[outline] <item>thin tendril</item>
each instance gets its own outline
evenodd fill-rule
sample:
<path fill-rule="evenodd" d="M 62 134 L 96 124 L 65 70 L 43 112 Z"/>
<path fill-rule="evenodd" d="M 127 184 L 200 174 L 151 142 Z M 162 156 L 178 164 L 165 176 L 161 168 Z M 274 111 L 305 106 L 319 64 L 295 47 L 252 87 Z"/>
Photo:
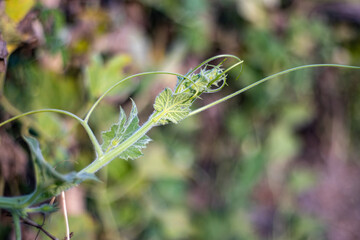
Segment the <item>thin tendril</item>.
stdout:
<path fill-rule="evenodd" d="M 242 62 L 243 61 L 239 58 L 233 55 L 229 54 L 225 54 L 221 55 L 218 55 L 208 59 L 204 61 L 198 65 L 186 75 L 190 75 L 200 68 L 204 65 L 216 59 L 230 57 L 228 58 L 233 58 L 237 60 L 238 62 Z"/>
<path fill-rule="evenodd" d="M 269 80 L 284 74 L 294 71 L 308 68 L 323 67 L 334 67 L 343 68 L 356 69 L 360 69 L 360 67 L 356 66 L 343 65 L 339 64 L 313 64 L 309 65 L 306 65 L 300 66 L 285 70 L 269 76 L 257 81 L 256 82 L 245 87 L 233 93 L 222 98 L 207 105 L 197 109 L 189 113 L 188 117 L 199 113 L 207 109 L 225 101 L 238 95 L 256 86 Z"/>
<path fill-rule="evenodd" d="M 161 71 L 154 71 L 152 72 L 146 72 L 132 75 L 121 80 L 112 86 L 102 94 L 92 106 L 89 110 L 84 119 L 84 122 L 87 123 L 92 113 L 99 103 L 103 100 L 105 96 L 109 93 L 115 88 L 119 85 L 126 81 L 136 77 L 144 76 L 149 75 L 163 74 L 164 75 L 173 75 L 184 78 L 188 79 L 187 77 L 181 74 L 171 72 Z"/>
<path fill-rule="evenodd" d="M 56 109 L 38 109 L 40 110 L 35 110 L 20 114 L 0 123 L 0 127 L 1 127 L 6 124 L 23 117 L 39 113 L 51 112 L 63 114 L 71 117 L 79 122 L 83 127 L 88 134 L 89 137 L 95 149 L 96 153 L 100 156 L 103 154 L 100 145 L 97 140 L 94 134 L 87 123 L 76 115 L 70 112 L 64 110 Z"/>

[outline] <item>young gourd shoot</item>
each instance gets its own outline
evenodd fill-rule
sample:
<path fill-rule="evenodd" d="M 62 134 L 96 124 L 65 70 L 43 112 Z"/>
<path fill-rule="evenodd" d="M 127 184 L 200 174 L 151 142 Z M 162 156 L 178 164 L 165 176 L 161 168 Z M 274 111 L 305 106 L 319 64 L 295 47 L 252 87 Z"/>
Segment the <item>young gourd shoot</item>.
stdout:
<path fill-rule="evenodd" d="M 266 81 L 290 72 L 307 68 L 324 67 L 332 67 L 356 69 L 360 69 L 360 67 L 334 64 L 317 64 L 300 66 L 277 73 L 262 79 L 240 90 L 200 108 L 193 110 L 191 108 L 195 100 L 199 99 L 202 94 L 218 92 L 227 85 L 227 73 L 232 70 L 241 72 L 237 67 L 242 66 L 243 61 L 235 56 L 226 54 L 213 57 L 205 61 L 184 75 L 168 72 L 151 72 L 136 74 L 121 80 L 106 91 L 93 105 L 83 119 L 69 112 L 59 109 L 41 109 L 24 113 L 0 123 L 0 127 L 8 123 L 29 115 L 41 113 L 57 113 L 67 115 L 80 123 L 87 133 L 96 153 L 95 159 L 87 166 L 78 172 L 73 172 L 66 174 L 59 173 L 45 160 L 41 152 L 39 143 L 34 137 L 23 136 L 29 147 L 32 157 L 35 172 L 36 186 L 33 192 L 26 195 L 14 197 L 0 197 L 0 208 L 5 209 L 10 212 L 13 218 L 17 239 L 21 239 L 20 222 L 29 218 L 29 213 L 49 213 L 57 210 L 56 206 L 49 204 L 40 204 L 45 201 L 77 185 L 86 180 L 97 180 L 95 173 L 115 159 L 134 160 L 142 156 L 142 151 L 151 140 L 146 134 L 153 128 L 171 123 L 177 124 L 186 118 L 199 113 L 217 104 L 221 103 Z M 109 92 L 123 83 L 138 76 L 164 74 L 177 76 L 177 83 L 174 89 L 166 88 L 158 94 L 153 105 L 154 111 L 143 125 L 139 125 L 138 111 L 135 102 L 132 100 L 132 108 L 127 118 L 124 110 L 120 108 L 119 121 L 102 133 L 102 143 L 100 144 L 88 123 L 93 111 Z M 222 65 L 229 59 L 236 60 L 233 64 L 226 68 Z M 209 63 L 217 59 L 224 59 L 220 64 L 213 65 Z"/>

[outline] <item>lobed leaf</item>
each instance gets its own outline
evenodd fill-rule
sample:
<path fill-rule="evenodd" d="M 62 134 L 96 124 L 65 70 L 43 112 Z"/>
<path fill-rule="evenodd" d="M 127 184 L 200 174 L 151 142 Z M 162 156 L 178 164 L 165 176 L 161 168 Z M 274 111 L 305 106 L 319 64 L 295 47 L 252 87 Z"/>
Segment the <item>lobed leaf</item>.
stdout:
<path fill-rule="evenodd" d="M 191 94 L 185 93 L 174 94 L 169 88 L 165 88 L 155 99 L 154 108 L 159 114 L 158 123 L 162 124 L 166 124 L 170 122 L 177 123 L 186 117 L 187 117 L 190 112 L 191 101 L 190 100 Z"/>
<path fill-rule="evenodd" d="M 110 130 L 102 133 L 103 143 L 101 146 L 104 152 L 106 153 L 112 150 L 117 147 L 132 135 L 140 128 L 139 124 L 139 120 L 137 114 L 138 114 L 136 106 L 132 100 L 132 108 L 128 119 L 126 119 L 126 115 L 123 109 L 120 107 L 120 114 L 118 123 L 111 126 Z M 125 160 L 129 159 L 133 160 L 143 155 L 142 152 L 142 148 L 145 148 L 147 143 L 152 140 L 147 136 L 145 135 L 142 137 L 132 145 L 124 151 L 117 156 Z"/>

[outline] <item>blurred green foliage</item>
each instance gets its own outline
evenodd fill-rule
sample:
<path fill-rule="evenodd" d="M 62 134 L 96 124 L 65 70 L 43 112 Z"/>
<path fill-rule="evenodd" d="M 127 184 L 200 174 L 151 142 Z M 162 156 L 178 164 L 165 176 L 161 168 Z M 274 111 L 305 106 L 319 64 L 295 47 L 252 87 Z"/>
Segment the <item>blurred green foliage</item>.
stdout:
<path fill-rule="evenodd" d="M 341 200 L 351 196 L 358 200 L 360 190 L 336 194 L 341 185 L 324 185 L 327 176 L 333 176 L 330 153 L 336 138 L 347 146 L 337 149 L 342 161 L 340 167 L 358 172 L 360 122 L 359 71 L 318 69 L 314 71 L 300 71 L 278 78 L 180 123 L 151 130 L 150 135 L 154 141 L 144 151 L 144 156 L 136 161 L 115 160 L 99 172 L 100 183 L 88 182 L 78 187 L 84 194 L 73 198 L 71 193 L 67 204 L 84 203 L 74 212 L 69 208 L 70 228 L 74 233 L 73 239 L 175 239 L 235 240 L 240 239 L 357 239 L 360 220 L 348 214 L 349 227 L 346 231 L 341 229 L 342 218 L 337 214 L 338 205 L 320 201 L 322 196 L 336 196 Z M 207 57 L 220 53 L 234 54 L 245 60 L 240 80 L 234 81 L 240 72 L 229 72 L 229 86 L 222 91 L 200 101 L 199 105 L 208 103 L 264 77 L 282 70 L 303 64 L 330 62 L 360 65 L 360 50 L 359 17 L 353 19 L 340 15 L 342 8 L 351 9 L 355 2 L 347 1 L 330 11 L 331 1 L 248 1 L 244 0 L 210 1 L 199 0 L 173 1 L 142 0 L 138 1 L 93 1 L 52 1 L 41 1 L 33 8 L 37 14 L 30 25 L 6 30 L 20 36 L 19 40 L 11 42 L 16 48 L 9 58 L 0 109 L 0 118 L 5 119 L 20 112 L 49 107 L 68 110 L 81 116 L 101 93 L 114 83 L 131 74 L 151 70 L 164 70 L 185 73 Z M 19 142 L 20 135 L 28 131 L 39 137 L 45 155 L 54 167 L 67 171 L 83 167 L 93 159 L 94 153 L 85 133 L 71 120 L 51 114 L 40 114 L 25 119 L 16 126 L 8 126 L 4 131 Z M 174 86 L 177 78 L 162 76 L 141 78 L 120 86 L 97 108 L 90 121 L 98 136 L 118 119 L 120 104 L 129 113 L 132 97 L 138 106 L 142 122 L 151 111 L 155 97 L 166 86 Z M 65 235 L 64 220 L 59 212 L 46 217 L 45 229 L 62 239 Z M 11 181 L 0 176 L 0 185 L 4 195 L 8 190 L 16 188 Z M 1 223 L 0 235 L 3 240 L 9 238 L 11 230 Z M 335 231 L 345 231 L 349 237 L 335 238 Z M 9 44 L 12 39 L 2 28 L 3 37 Z M 5 169 L 5 155 L 0 157 L 1 169 Z M 1 16 L 1 23 L 8 21 L 6 14 Z M 346 171 L 336 179 L 352 175 Z M 41 224 L 42 216 L 34 216 L 35 220 Z M 29 236 L 36 231 L 26 227 Z M 27 181 L 32 182 L 31 170 Z"/>

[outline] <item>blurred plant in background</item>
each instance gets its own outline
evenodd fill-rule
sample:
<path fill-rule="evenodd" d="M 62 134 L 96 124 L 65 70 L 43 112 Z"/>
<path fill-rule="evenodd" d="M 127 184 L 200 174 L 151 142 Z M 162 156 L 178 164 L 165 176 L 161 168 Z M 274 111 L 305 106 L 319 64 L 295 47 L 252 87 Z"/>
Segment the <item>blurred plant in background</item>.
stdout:
<path fill-rule="evenodd" d="M 71 229 L 74 233 L 73 239 L 335 239 L 359 239 L 360 170 L 359 165 L 360 122 L 359 71 L 319 69 L 315 71 L 298 71 L 271 81 L 225 103 L 214 107 L 177 125 L 171 125 L 151 131 L 151 138 L 155 140 L 144 152 L 144 156 L 136 161 L 114 161 L 99 172 L 100 183 L 86 183 L 67 192 Z M 47 107 L 66 109 L 81 116 L 101 93 L 115 82 L 134 73 L 152 70 L 163 70 L 184 73 L 207 57 L 222 53 L 234 54 L 245 60 L 244 69 L 239 81 L 233 81 L 238 73 L 230 71 L 229 86 L 221 92 L 203 98 L 204 105 L 271 74 L 302 64 L 331 62 L 355 65 L 360 64 L 360 5 L 355 1 L 260 1 L 233 0 L 219 1 L 189 0 L 184 1 L 152 0 L 131 1 L 93 0 L 89 1 L 31 0 L 0 2 L 0 24 L 1 36 L 8 46 L 7 73 L 0 76 L 0 121 L 22 112 Z M 0 129 L 0 194 L 10 196 L 31 192 L 34 185 L 34 178 L 21 135 L 28 129 L 40 140 L 46 159 L 53 159 L 52 165 L 59 171 L 79 170 L 90 162 L 94 155 L 84 131 L 68 119 L 49 114 L 38 114 Z M 105 100 L 91 118 L 91 125 L 99 135 L 117 120 L 119 104 L 129 111 L 131 107 L 130 97 L 136 101 L 142 122 L 151 111 L 155 97 L 165 86 L 176 85 L 174 77 L 160 76 L 139 78 L 124 85 Z M 45 228 L 56 236 L 66 236 L 61 212 L 46 217 Z M 0 229 L 0 239 L 8 239 L 11 234 L 11 219 L 2 211 Z M 32 228 L 23 228 L 25 239 L 35 239 L 36 231 Z M 42 216 L 33 216 L 38 223 L 42 223 Z"/>

